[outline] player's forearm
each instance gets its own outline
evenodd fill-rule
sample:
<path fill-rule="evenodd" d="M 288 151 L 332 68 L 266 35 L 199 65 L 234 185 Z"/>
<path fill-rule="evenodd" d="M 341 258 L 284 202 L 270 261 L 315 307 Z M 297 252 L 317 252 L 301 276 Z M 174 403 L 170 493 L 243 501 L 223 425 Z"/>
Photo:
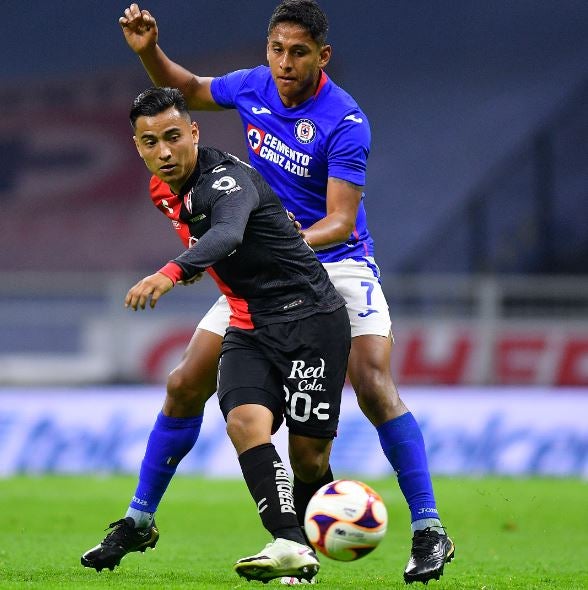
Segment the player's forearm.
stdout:
<path fill-rule="evenodd" d="M 180 256 L 176 257 L 171 263 L 177 265 L 182 271 L 178 278 L 184 280 L 189 280 L 199 273 L 212 266 L 216 263 L 226 258 L 236 250 L 242 242 L 243 236 L 243 230 L 236 227 L 229 227 L 222 224 L 213 227 L 203 235 L 197 243 L 183 252 Z"/>
<path fill-rule="evenodd" d="M 331 214 L 321 219 L 311 226 L 303 231 L 304 238 L 311 247 L 315 250 L 321 250 L 346 242 L 349 238 L 354 228 L 354 223 L 344 216 L 336 214 Z"/>
<path fill-rule="evenodd" d="M 207 110 L 214 109 L 216 105 L 203 101 L 201 97 L 203 83 L 200 78 L 182 66 L 171 60 L 157 44 L 155 46 L 139 54 L 140 59 L 144 68 L 155 86 L 161 87 L 165 86 L 177 88 L 181 91 L 186 100 L 188 107 L 193 110 Z"/>
<path fill-rule="evenodd" d="M 159 87 L 166 86 L 178 88 L 182 93 L 189 85 L 193 74 L 167 57 L 167 56 L 159 46 L 155 45 L 140 53 L 139 57 L 145 70 L 154 84 Z"/>

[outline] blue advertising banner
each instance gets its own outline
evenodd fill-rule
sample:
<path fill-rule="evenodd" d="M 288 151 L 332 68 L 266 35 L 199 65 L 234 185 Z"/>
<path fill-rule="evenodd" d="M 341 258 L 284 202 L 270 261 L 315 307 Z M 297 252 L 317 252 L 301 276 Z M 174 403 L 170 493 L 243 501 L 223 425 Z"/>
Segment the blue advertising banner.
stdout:
<path fill-rule="evenodd" d="M 400 394 L 421 425 L 428 452 L 431 473 L 443 475 L 574 476 L 588 479 L 588 390 L 539 388 L 475 388 L 405 387 Z M 164 392 L 162 387 L 89 387 L 65 389 L 0 389 L 0 476 L 28 473 L 137 473 L 151 427 L 162 404 Z M 339 432 L 333 447 L 332 466 L 337 476 L 350 475 L 375 477 L 389 475 L 392 471 L 380 448 L 377 433 L 360 411 L 351 388 L 344 391 Z M 180 465 L 179 472 L 218 477 L 240 477 L 240 470 L 235 453 L 225 431 L 225 425 L 215 397 L 208 402 L 200 437 L 194 448 Z M 282 426 L 274 441 L 282 457 L 286 459 L 286 431 Z"/>

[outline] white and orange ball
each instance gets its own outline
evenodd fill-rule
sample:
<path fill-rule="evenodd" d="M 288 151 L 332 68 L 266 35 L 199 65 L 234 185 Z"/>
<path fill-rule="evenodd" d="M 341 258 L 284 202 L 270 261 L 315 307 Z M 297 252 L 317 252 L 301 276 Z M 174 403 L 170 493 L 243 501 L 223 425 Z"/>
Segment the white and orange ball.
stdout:
<path fill-rule="evenodd" d="M 361 558 L 375 549 L 386 533 L 388 520 L 386 508 L 379 494 L 363 482 L 351 480 L 336 480 L 320 488 L 311 499 L 305 512 L 305 531 L 314 548 L 329 558 L 341 561 L 351 561 Z"/>

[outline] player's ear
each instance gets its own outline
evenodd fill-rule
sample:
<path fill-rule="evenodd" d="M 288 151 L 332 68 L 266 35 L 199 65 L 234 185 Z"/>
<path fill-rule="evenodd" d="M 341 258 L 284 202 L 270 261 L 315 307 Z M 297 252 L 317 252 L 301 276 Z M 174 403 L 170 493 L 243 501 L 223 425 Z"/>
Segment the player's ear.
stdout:
<path fill-rule="evenodd" d="M 322 68 L 326 67 L 326 66 L 330 60 L 332 53 L 332 47 L 329 45 L 325 45 L 321 47 L 319 57 L 319 67 Z"/>
<path fill-rule="evenodd" d="M 191 126 L 191 130 L 192 134 L 193 142 L 196 146 L 199 142 L 199 129 L 198 124 L 194 121 L 192 121 Z"/>

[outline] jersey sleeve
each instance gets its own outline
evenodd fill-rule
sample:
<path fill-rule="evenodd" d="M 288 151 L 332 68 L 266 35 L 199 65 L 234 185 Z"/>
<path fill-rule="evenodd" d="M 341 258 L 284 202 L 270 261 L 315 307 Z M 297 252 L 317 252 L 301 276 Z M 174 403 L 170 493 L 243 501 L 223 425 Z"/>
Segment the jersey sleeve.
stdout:
<path fill-rule="evenodd" d="M 367 116 L 358 110 L 345 116 L 343 120 L 335 128 L 330 137 L 327 149 L 328 161 L 328 176 L 338 178 L 363 187 L 366 182 L 366 175 L 367 161 L 370 149 L 371 135 Z"/>
<path fill-rule="evenodd" d="M 219 105 L 225 108 L 236 108 L 235 99 L 247 76 L 251 70 L 247 69 L 235 71 L 222 76 L 213 78 L 210 89 L 214 100 Z"/>
<path fill-rule="evenodd" d="M 227 170 L 222 176 L 214 175 L 209 175 L 203 187 L 199 191 L 199 198 L 203 198 L 210 204 L 211 212 L 211 226 L 192 247 L 185 251 L 173 261 L 183 270 L 183 279 L 188 279 L 232 254 L 241 243 L 250 214 L 259 204 L 259 194 L 256 187 L 246 173 L 236 165 L 231 167 L 227 166 Z"/>

